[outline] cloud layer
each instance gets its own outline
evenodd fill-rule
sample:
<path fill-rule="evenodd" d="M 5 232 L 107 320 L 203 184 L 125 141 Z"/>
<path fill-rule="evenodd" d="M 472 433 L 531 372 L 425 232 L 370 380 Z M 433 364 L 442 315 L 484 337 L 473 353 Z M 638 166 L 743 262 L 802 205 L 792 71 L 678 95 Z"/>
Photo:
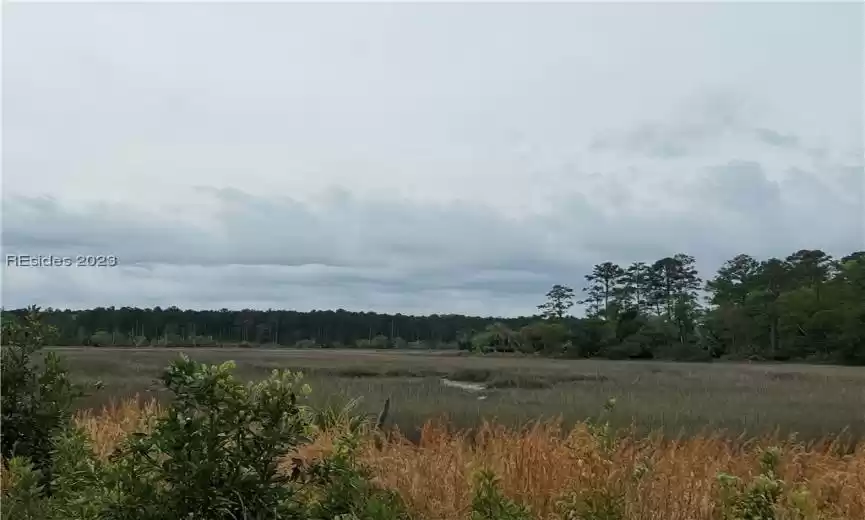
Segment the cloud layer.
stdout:
<path fill-rule="evenodd" d="M 255 196 L 236 189 L 190 189 L 189 200 L 207 207 L 205 225 L 166 210 L 141 211 L 116 203 L 74 208 L 52 198 L 9 198 L 4 205 L 4 251 L 25 254 L 115 254 L 122 266 L 114 269 L 5 269 L 4 304 L 49 302 L 55 305 L 160 304 L 310 308 L 370 308 L 407 312 L 457 312 L 510 314 L 527 312 L 552 283 L 579 285 L 592 264 L 610 259 L 623 263 L 652 260 L 681 251 L 695 255 L 706 270 L 741 251 L 757 255 L 784 255 L 803 247 L 820 247 L 840 255 L 856 249 L 863 236 L 861 166 L 824 171 L 822 176 L 803 170 L 788 170 L 780 180 L 772 180 L 758 161 L 736 160 L 703 169 L 688 182 L 671 185 L 671 194 L 657 199 L 655 209 L 626 202 L 639 198 L 642 185 L 608 176 L 600 187 L 615 193 L 564 195 L 543 214 L 514 218 L 479 201 L 438 205 L 407 200 L 361 199 L 336 191 L 315 205 L 280 196 Z M 622 207 L 610 200 L 619 197 Z"/>

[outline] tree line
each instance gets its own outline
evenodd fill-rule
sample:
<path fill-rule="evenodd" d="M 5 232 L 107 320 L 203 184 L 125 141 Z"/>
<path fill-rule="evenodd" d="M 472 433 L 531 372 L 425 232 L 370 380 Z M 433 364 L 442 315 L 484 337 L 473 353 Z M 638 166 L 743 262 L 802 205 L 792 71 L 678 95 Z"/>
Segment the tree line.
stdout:
<path fill-rule="evenodd" d="M 719 358 L 828 361 L 855 364 L 865 364 L 865 251 L 855 252 L 838 259 L 820 250 L 800 250 L 786 257 L 761 260 L 742 253 L 726 261 L 709 280 L 700 279 L 693 256 L 678 254 L 649 263 L 637 262 L 625 267 L 609 262 L 599 264 L 586 276 L 583 290 L 586 315 L 582 325 L 597 328 L 597 342 L 589 344 L 592 350 L 580 354 L 635 358 L 669 357 L 700 358 Z M 547 302 L 538 307 L 547 320 L 561 320 L 575 300 L 573 289 L 559 284 L 547 294 Z"/>
<path fill-rule="evenodd" d="M 694 257 L 680 253 L 651 262 L 635 262 L 625 267 L 609 261 L 595 265 L 580 287 L 582 298 L 569 285 L 554 285 L 534 316 L 500 318 L 451 315 L 410 316 L 340 310 L 302 312 L 279 310 L 182 310 L 175 307 L 161 308 L 103 307 L 86 310 L 44 310 L 45 321 L 57 329 L 59 345 L 211 346 L 220 345 L 261 345 L 340 348 L 448 348 L 481 351 L 517 351 L 576 357 L 702 359 L 726 358 L 818 361 L 865 364 L 865 250 L 836 259 L 821 250 L 800 250 L 784 258 L 758 259 L 742 253 L 724 263 L 708 281 L 700 278 Z M 577 318 L 569 314 L 576 303 L 584 306 L 585 316 Z M 21 315 L 24 309 L 9 312 Z"/>

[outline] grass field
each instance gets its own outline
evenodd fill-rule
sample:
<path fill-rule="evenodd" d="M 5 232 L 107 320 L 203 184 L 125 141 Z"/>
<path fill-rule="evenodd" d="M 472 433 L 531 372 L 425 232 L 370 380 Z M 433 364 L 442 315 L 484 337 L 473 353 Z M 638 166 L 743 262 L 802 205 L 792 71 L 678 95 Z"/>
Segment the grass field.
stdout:
<path fill-rule="evenodd" d="M 854 449 L 829 439 L 812 443 L 769 437 L 733 440 L 717 434 L 689 436 L 678 440 L 627 433 L 614 437 L 601 437 L 585 422 L 567 430 L 554 423 L 537 424 L 525 430 L 485 423 L 472 434 L 456 431 L 440 423 L 428 422 L 413 440 L 394 433 L 386 438 L 363 437 L 359 455 L 377 483 L 400 494 L 414 520 L 459 520 L 501 518 L 471 515 L 475 474 L 485 468 L 498 476 L 503 494 L 530 509 L 532 520 L 858 520 L 865 518 L 865 443 Z M 89 435 L 99 457 L 107 457 L 130 431 L 147 431 L 147 418 L 161 412 L 156 404 L 132 402 L 78 415 L 77 422 Z M 330 453 L 340 427 L 327 431 L 285 461 L 288 466 L 294 457 L 309 461 Z M 767 489 L 760 460 L 768 448 L 777 453 L 777 467 L 771 481 L 779 486 L 776 500 L 767 512 L 761 489 Z M 718 475 L 738 478 L 733 501 Z M 562 502 L 579 504 L 563 515 Z"/>
<path fill-rule="evenodd" d="M 102 380 L 106 388 L 86 400 L 83 407 L 93 407 L 134 395 L 163 398 L 155 380 L 169 361 L 184 352 L 196 360 L 212 363 L 235 360 L 237 374 L 244 378 L 259 378 L 278 368 L 302 369 L 313 389 L 314 401 L 335 404 L 359 396 L 363 412 L 377 413 L 387 397 L 392 399 L 389 421 L 411 437 L 428 419 L 445 419 L 456 428 L 473 427 L 487 418 L 509 426 L 518 426 L 534 420 L 561 417 L 566 426 L 598 415 L 608 398 L 617 399 L 609 421 L 616 427 L 635 425 L 641 431 L 660 429 L 669 434 L 704 432 L 755 435 L 777 432 L 784 436 L 795 433 L 804 440 L 836 435 L 846 429 L 853 438 L 865 436 L 865 371 L 861 368 L 826 366 L 716 363 L 704 364 L 578 360 L 557 360 L 531 357 L 467 356 L 452 352 L 402 352 L 388 351 L 259 349 L 51 348 L 62 354 L 75 377 Z M 484 391 L 472 391 L 442 384 L 442 378 L 486 386 Z"/>

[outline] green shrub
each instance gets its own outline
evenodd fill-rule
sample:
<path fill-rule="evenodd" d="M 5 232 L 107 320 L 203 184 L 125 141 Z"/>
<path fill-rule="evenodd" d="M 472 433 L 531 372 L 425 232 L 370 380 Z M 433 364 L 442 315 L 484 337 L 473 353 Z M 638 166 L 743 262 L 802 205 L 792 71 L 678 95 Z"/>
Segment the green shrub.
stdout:
<path fill-rule="evenodd" d="M 74 385 L 55 353 L 48 353 L 38 368 L 32 357 L 53 334 L 53 330 L 41 322 L 41 314 L 33 307 L 23 319 L 4 317 L 2 331 L 2 454 L 7 474 L 3 491 L 2 512 L 7 518 L 72 520 L 99 519 L 101 488 L 101 469 L 95 461 L 82 433 L 71 427 L 71 413 L 74 400 L 84 394 L 84 386 Z"/>
<path fill-rule="evenodd" d="M 114 476 L 110 467 L 98 459 L 92 450 L 89 440 L 84 432 L 74 427 L 68 427 L 54 438 L 52 494 L 46 501 L 46 511 L 52 520 L 101 520 L 103 512 L 110 502 L 118 496 L 112 492 Z"/>
<path fill-rule="evenodd" d="M 321 430 L 330 430 L 340 428 L 344 428 L 351 432 L 359 432 L 365 429 L 369 424 L 369 419 L 363 415 L 357 412 L 361 399 L 357 398 L 346 401 L 342 405 L 331 403 L 326 405 L 313 411 L 313 424 Z"/>
<path fill-rule="evenodd" d="M 746 487 L 738 477 L 725 474 L 718 474 L 718 480 L 721 486 L 720 515 L 723 520 L 776 520 L 776 506 L 782 494 L 784 482 L 775 476 L 780 456 L 779 450 L 775 448 L 769 448 L 762 453 L 760 462 L 762 473 L 756 476 Z"/>
<path fill-rule="evenodd" d="M 615 398 L 609 398 L 604 404 L 602 410 L 597 419 L 588 419 L 585 424 L 603 454 L 610 455 L 616 450 L 619 443 L 619 439 L 610 422 L 609 417 L 615 408 L 617 401 Z"/>
<path fill-rule="evenodd" d="M 499 488 L 499 481 L 493 472 L 485 470 L 478 473 L 475 478 L 475 489 L 471 507 L 470 520 L 531 520 L 532 516 L 527 508 L 504 496 Z"/>
<path fill-rule="evenodd" d="M 191 346 L 204 347 L 213 347 L 217 345 L 217 343 L 211 336 L 206 336 L 198 335 L 190 338 L 188 342 Z"/>
<path fill-rule="evenodd" d="M 308 469 L 307 478 L 321 490 L 317 499 L 312 502 L 305 515 L 311 520 L 329 520 L 333 519 L 352 520 L 406 520 L 410 518 L 400 498 L 395 492 L 383 489 L 372 484 L 370 472 L 367 468 L 357 463 L 357 453 L 359 445 L 359 433 L 350 431 L 337 438 L 331 455 L 317 461 Z"/>
<path fill-rule="evenodd" d="M 20 520 L 46 520 L 49 516 L 48 505 L 44 499 L 43 475 L 26 457 L 14 457 L 6 462 L 2 503 L 2 517 Z"/>
<path fill-rule="evenodd" d="M 527 352 L 543 352 L 548 354 L 559 353 L 563 352 L 564 346 L 570 335 L 568 328 L 562 323 L 554 322 L 540 321 L 526 326 L 519 330 L 520 340 L 520 350 Z"/>
<path fill-rule="evenodd" d="M 301 383 L 301 375 L 275 371 L 270 378 L 256 384 L 244 385 L 231 376 L 232 362 L 216 366 L 200 365 L 184 356 L 169 367 L 162 381 L 175 395 L 175 400 L 165 415 L 158 420 L 149 435 L 133 434 L 113 457 L 119 477 L 117 483 L 120 500 L 109 509 L 103 518 L 116 519 L 206 518 L 210 519 L 290 517 L 297 513 L 290 476 L 280 471 L 278 462 L 292 449 L 306 440 L 311 432 L 310 411 L 298 402 L 297 393 L 306 389 Z"/>
<path fill-rule="evenodd" d="M 371 339 L 370 347 L 376 349 L 387 349 L 392 347 L 390 339 L 386 336 L 380 334 Z"/>
<path fill-rule="evenodd" d="M 584 492 L 572 494 L 557 504 L 557 511 L 561 520 L 623 520 L 625 516 L 625 498 L 620 492 L 604 489 L 597 489 Z"/>
<path fill-rule="evenodd" d="M 98 330 L 93 334 L 89 338 L 90 345 L 98 347 L 109 346 L 114 344 L 114 336 L 109 332 L 102 330 Z"/>
<path fill-rule="evenodd" d="M 328 520 L 338 518 L 361 520 L 399 520 L 409 518 L 399 497 L 372 484 L 369 471 L 357 462 L 358 438 L 368 419 L 353 414 L 354 404 L 347 405 L 335 416 L 315 412 L 300 403 L 301 395 L 309 392 L 299 373 L 275 372 L 268 380 L 244 386 L 231 376 L 232 363 L 207 367 L 183 357 L 168 368 L 162 380 L 175 395 L 174 403 L 155 423 L 151 434 L 133 433 L 105 463 L 96 458 L 83 432 L 71 427 L 60 430 L 53 440 L 49 467 L 54 494 L 45 493 L 45 473 L 23 458 L 12 458 L 3 499 L 3 512 L 7 517 L 38 520 L 257 519 L 285 519 Z M 312 438 L 317 420 L 322 428 L 349 426 L 333 454 L 308 467 L 285 471 L 279 466 L 289 453 Z"/>
<path fill-rule="evenodd" d="M 69 425 L 75 399 L 83 395 L 83 387 L 72 383 L 70 376 L 55 353 L 48 353 L 39 367 L 35 366 L 33 356 L 54 333 L 54 329 L 43 324 L 38 308 L 33 307 L 24 318 L 4 316 L 2 327 L 2 348 L 0 352 L 0 407 L 2 414 L 0 425 L 0 445 L 3 460 L 7 461 L 15 457 L 24 457 L 32 463 L 34 471 L 38 473 L 47 493 L 51 492 L 53 437 Z"/>

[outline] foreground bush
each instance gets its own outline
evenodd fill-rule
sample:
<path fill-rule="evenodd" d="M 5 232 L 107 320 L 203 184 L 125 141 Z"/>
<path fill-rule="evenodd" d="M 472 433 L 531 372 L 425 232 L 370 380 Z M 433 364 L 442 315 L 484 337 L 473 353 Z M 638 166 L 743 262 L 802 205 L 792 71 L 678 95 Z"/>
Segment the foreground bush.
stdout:
<path fill-rule="evenodd" d="M 170 366 L 163 378 L 164 384 L 175 396 L 172 406 L 157 422 L 151 432 L 132 435 L 113 457 L 120 477 L 117 482 L 117 493 L 123 498 L 111 507 L 109 517 L 124 518 L 137 514 L 137 518 L 165 518 L 176 514 L 178 518 L 277 518 L 293 514 L 296 510 L 289 476 L 281 473 L 278 466 L 281 459 L 296 446 L 309 440 L 310 430 L 309 412 L 298 401 L 298 393 L 306 389 L 300 387 L 300 376 L 289 372 L 275 373 L 270 379 L 251 385 L 243 385 L 231 376 L 231 362 L 218 366 L 202 366 L 185 357 Z"/>
<path fill-rule="evenodd" d="M 166 370 L 162 382 L 175 395 L 170 407 L 142 424 L 144 431 L 131 431 L 106 459 L 98 457 L 82 427 L 62 424 L 53 429 L 47 454 L 37 453 L 41 458 L 14 456 L 9 458 L 3 484 L 3 513 L 10 518 L 50 520 L 272 519 L 347 520 L 393 520 L 406 517 L 398 497 L 371 484 L 363 467 L 355 459 L 356 449 L 341 449 L 311 465 L 287 468 L 283 461 L 313 440 L 316 433 L 313 411 L 301 402 L 310 389 L 302 383 L 302 376 L 288 371 L 276 372 L 265 381 L 244 385 L 231 376 L 232 363 L 207 367 L 183 357 Z M 356 432 L 346 432 L 341 441 L 344 446 L 357 445 Z"/>
<path fill-rule="evenodd" d="M 83 387 L 72 383 L 68 373 L 55 353 L 48 353 L 38 367 L 34 356 L 55 333 L 54 329 L 42 323 L 39 308 L 33 307 L 23 318 L 7 314 L 3 315 L 0 355 L 0 408 L 2 415 L 0 422 L 0 452 L 4 461 L 18 456 L 30 461 L 34 468 L 33 476 L 50 494 L 52 464 L 53 438 L 70 425 L 74 400 L 83 395 Z"/>

